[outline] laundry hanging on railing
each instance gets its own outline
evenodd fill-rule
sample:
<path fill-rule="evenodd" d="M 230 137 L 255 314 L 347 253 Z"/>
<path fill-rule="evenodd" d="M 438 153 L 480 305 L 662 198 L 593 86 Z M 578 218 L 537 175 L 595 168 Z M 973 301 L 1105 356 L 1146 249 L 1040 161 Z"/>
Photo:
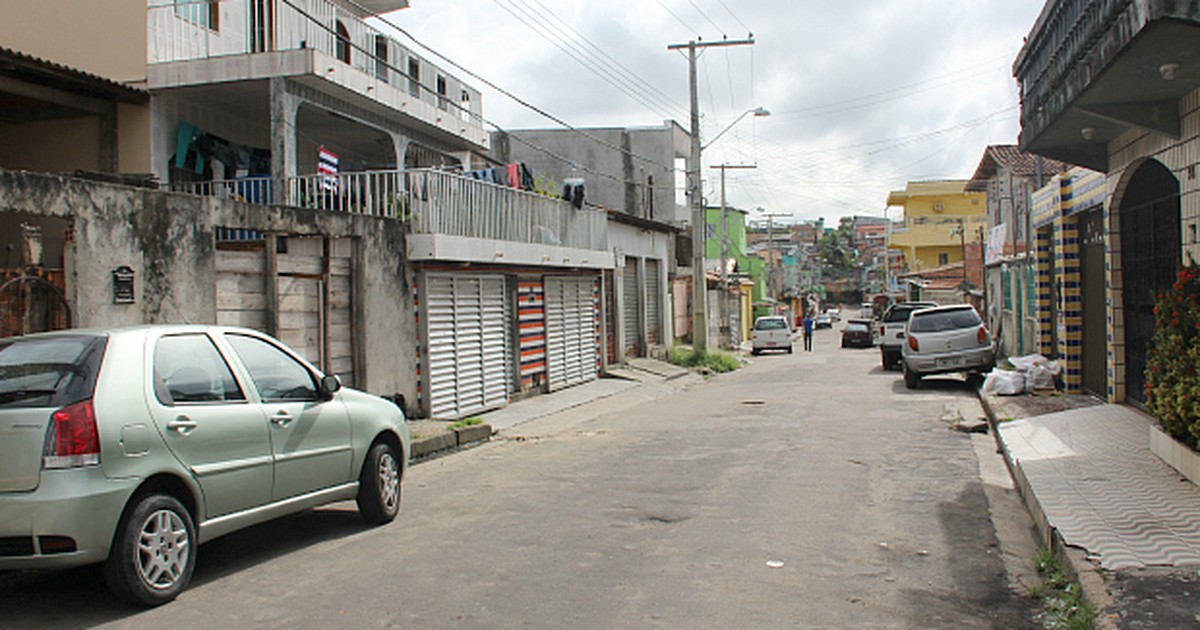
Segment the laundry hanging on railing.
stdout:
<path fill-rule="evenodd" d="M 583 208 L 585 192 L 585 180 L 582 178 L 566 178 L 563 183 L 563 191 L 562 198 L 572 204 L 575 208 L 579 209 Z"/>
<path fill-rule="evenodd" d="M 464 174 L 474 179 L 526 191 L 534 191 L 534 180 L 531 170 L 523 163 L 511 163 L 503 167 L 469 170 Z"/>

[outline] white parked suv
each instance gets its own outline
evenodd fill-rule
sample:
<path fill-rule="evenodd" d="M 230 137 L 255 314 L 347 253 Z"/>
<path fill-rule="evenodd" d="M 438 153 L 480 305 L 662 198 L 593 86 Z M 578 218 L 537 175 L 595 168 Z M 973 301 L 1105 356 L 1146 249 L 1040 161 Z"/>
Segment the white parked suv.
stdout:
<path fill-rule="evenodd" d="M 902 302 L 891 305 L 884 313 L 878 325 L 878 336 L 877 341 L 880 347 L 882 368 L 891 369 L 899 364 L 901 357 L 901 348 L 904 338 L 904 329 L 911 312 L 918 309 L 934 307 L 939 305 L 933 302 Z"/>
<path fill-rule="evenodd" d="M 954 305 L 911 311 L 905 330 L 905 341 L 902 347 L 902 360 L 905 384 L 910 389 L 919 388 L 922 377 L 933 374 L 964 372 L 970 376 L 990 371 L 995 366 L 995 355 L 991 337 L 975 309 L 969 305 Z"/>

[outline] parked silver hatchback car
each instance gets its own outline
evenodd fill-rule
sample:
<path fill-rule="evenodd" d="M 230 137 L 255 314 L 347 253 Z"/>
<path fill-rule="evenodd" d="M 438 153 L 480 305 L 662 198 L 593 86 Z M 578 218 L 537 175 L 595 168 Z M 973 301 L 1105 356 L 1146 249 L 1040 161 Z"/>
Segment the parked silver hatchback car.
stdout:
<path fill-rule="evenodd" d="M 954 305 L 915 310 L 910 313 L 905 329 L 901 355 L 905 384 L 910 389 L 918 388 L 923 377 L 932 374 L 959 372 L 974 374 L 990 371 L 995 366 L 995 356 L 991 338 L 984 324 L 973 307 L 969 305 Z"/>
<path fill-rule="evenodd" d="M 402 411 L 388 400 L 343 387 L 335 376 L 324 375 L 274 338 L 250 330 L 207 326 L 144 326 L 104 330 L 76 330 L 0 339 L 0 570 L 52 568 L 103 562 L 105 579 L 116 595 L 144 606 L 171 601 L 190 580 L 199 543 L 253 524 L 329 502 L 354 498 L 365 521 L 379 525 L 393 520 L 400 507 L 400 486 L 409 453 L 408 429 Z"/>

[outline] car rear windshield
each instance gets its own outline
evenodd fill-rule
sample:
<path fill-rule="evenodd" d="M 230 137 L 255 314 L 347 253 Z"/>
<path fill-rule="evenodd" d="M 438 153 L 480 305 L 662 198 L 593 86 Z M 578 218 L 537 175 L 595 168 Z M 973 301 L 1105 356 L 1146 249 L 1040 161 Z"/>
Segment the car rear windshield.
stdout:
<path fill-rule="evenodd" d="M 982 322 L 973 308 L 964 308 L 952 310 L 914 314 L 909 326 L 911 332 L 937 332 L 969 328 L 973 328 Z"/>
<path fill-rule="evenodd" d="M 773 318 L 769 319 L 760 319 L 755 322 L 755 330 L 771 330 L 786 329 L 787 325 L 785 320 L 781 318 Z"/>
<path fill-rule="evenodd" d="M 861 323 L 849 323 L 845 328 L 846 331 L 851 332 L 868 332 L 868 325 Z"/>
<path fill-rule="evenodd" d="M 106 346 L 107 337 L 91 335 L 69 335 L 37 338 L 13 338 L 0 340 L 0 408 L 66 406 L 91 397 L 102 357 Z"/>
<path fill-rule="evenodd" d="M 929 303 L 908 303 L 902 304 L 894 305 L 885 312 L 884 317 L 884 322 L 890 323 L 903 322 L 907 321 L 911 312 L 915 310 L 926 308 L 931 308 L 937 305 Z"/>

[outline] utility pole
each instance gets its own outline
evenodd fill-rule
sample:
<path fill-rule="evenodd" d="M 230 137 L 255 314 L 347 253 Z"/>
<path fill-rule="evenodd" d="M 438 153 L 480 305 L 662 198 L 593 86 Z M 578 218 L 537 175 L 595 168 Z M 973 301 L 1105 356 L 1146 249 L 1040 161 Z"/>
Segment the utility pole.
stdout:
<path fill-rule="evenodd" d="M 737 165 L 723 164 L 710 167 L 721 171 L 721 210 L 719 230 L 719 236 L 721 249 L 720 270 L 720 279 L 722 292 L 718 302 L 718 324 L 723 335 L 727 331 L 728 325 L 725 305 L 728 289 L 728 259 L 727 216 L 728 211 L 726 197 L 726 170 L 731 169 L 755 169 L 756 165 Z"/>
<path fill-rule="evenodd" d="M 701 163 L 700 118 L 696 64 L 698 51 L 710 47 L 744 45 L 752 45 L 754 40 L 750 38 L 742 40 L 725 40 L 709 42 L 690 41 L 685 44 L 669 44 L 667 50 L 687 50 L 688 58 L 690 102 L 690 153 L 687 178 L 688 192 L 692 209 L 693 259 L 693 283 L 692 326 L 693 348 L 698 352 L 707 352 L 707 333 L 706 276 L 704 266 L 706 239 L 705 210 L 701 193 Z"/>

